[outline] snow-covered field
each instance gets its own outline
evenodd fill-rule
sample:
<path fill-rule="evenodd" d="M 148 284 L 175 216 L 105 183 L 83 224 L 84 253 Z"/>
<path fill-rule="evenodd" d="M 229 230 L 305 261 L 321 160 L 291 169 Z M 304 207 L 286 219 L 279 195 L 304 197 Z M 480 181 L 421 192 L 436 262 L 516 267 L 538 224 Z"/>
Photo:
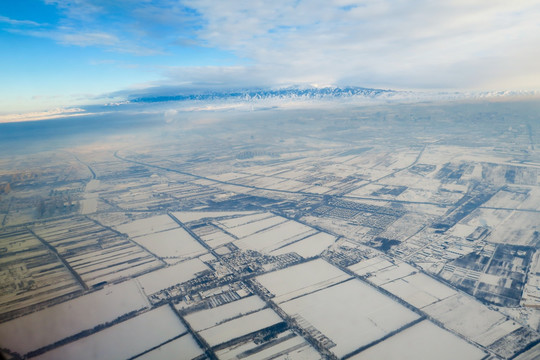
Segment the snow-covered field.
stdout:
<path fill-rule="evenodd" d="M 284 269 L 262 275 L 257 277 L 257 281 L 272 293 L 276 297 L 272 300 L 277 303 L 281 303 L 298 296 L 321 289 L 323 289 L 331 285 L 350 278 L 350 276 L 322 259 L 318 259 L 289 267 Z"/>
<path fill-rule="evenodd" d="M 301 337 L 289 330 L 277 335 L 270 344 L 259 345 L 252 340 L 240 345 L 236 345 L 217 351 L 216 354 L 220 360 L 250 359 L 278 359 L 301 360 L 306 360 L 321 359 L 320 354 Z"/>
<path fill-rule="evenodd" d="M 369 275 L 368 280 L 376 285 L 381 287 L 414 306 L 420 308 L 451 296 L 458 293 L 448 286 L 420 272 L 412 266 L 402 262 L 394 264 L 387 260 L 381 257 L 375 257 L 370 259 L 363 261 L 349 267 L 349 269 L 362 276 Z"/>
<path fill-rule="evenodd" d="M 216 212 L 194 211 L 188 211 L 186 212 L 172 212 L 171 214 L 177 219 L 183 223 L 186 223 L 200 220 L 233 216 L 244 216 L 253 214 L 254 212 L 247 211 L 235 212 Z"/>
<path fill-rule="evenodd" d="M 521 327 L 518 323 L 508 319 L 505 315 L 491 309 L 477 301 L 465 295 L 458 294 L 423 308 L 422 310 L 437 320 L 442 322 L 444 326 L 484 346 L 487 346 L 504 336 Z"/>
<path fill-rule="evenodd" d="M 134 241 L 159 257 L 191 258 L 201 255 L 208 251 L 194 239 L 187 231 L 179 227 L 133 238 Z"/>
<path fill-rule="evenodd" d="M 111 359 L 128 359 L 166 342 L 171 339 L 183 333 L 187 330 L 169 306 L 165 305 L 91 335 L 67 344 L 45 353 L 35 358 L 41 360 L 76 359 L 80 360 Z"/>
<path fill-rule="evenodd" d="M 196 277 L 199 272 L 210 269 L 201 261 L 198 258 L 189 260 L 140 276 L 136 278 L 147 295 L 149 295 L 177 284 L 183 283 Z"/>
<path fill-rule="evenodd" d="M 245 224 L 234 227 L 227 227 L 227 231 L 228 231 L 239 238 L 242 238 L 264 230 L 287 221 L 286 219 L 278 216 L 272 216 L 267 218 Z"/>
<path fill-rule="evenodd" d="M 142 219 L 137 220 L 115 227 L 119 232 L 128 234 L 131 238 L 144 235 L 150 234 L 156 232 L 167 230 L 179 227 L 177 223 L 167 215 L 160 215 Z"/>
<path fill-rule="evenodd" d="M 402 299 L 415 307 L 421 308 L 456 294 L 456 291 L 440 282 L 422 273 L 416 273 L 387 283 L 381 286 L 386 290 Z"/>
<path fill-rule="evenodd" d="M 387 297 L 368 285 L 356 279 L 352 280 L 305 295 L 280 304 L 280 306 L 286 313 L 295 318 L 307 328 L 313 326 L 337 345 L 330 349 L 336 356 L 341 357 L 388 334 L 417 319 L 418 315 L 405 307 Z"/>
<path fill-rule="evenodd" d="M 540 230 L 540 214 L 533 212 L 515 211 L 496 228 L 492 232 L 488 239 L 490 242 L 516 245 L 535 246 L 537 234 Z"/>
<path fill-rule="evenodd" d="M 265 302 L 257 296 L 254 295 L 220 306 L 210 309 L 200 311 L 187 315 L 185 318 L 196 331 L 200 331 L 217 325 L 230 319 L 238 317 L 244 314 L 250 313 L 261 309 L 266 306 Z"/>
<path fill-rule="evenodd" d="M 215 249 L 216 248 L 224 244 L 235 241 L 235 238 L 232 237 L 228 234 L 224 232 L 217 228 L 216 228 L 214 232 L 208 234 L 202 235 L 200 235 L 200 237 L 206 244 Z"/>
<path fill-rule="evenodd" d="M 365 276 L 369 274 L 373 274 L 378 272 L 383 269 L 395 267 L 393 263 L 382 257 L 378 256 L 360 262 L 349 267 L 349 271 L 350 270 L 357 274 L 361 276 Z"/>
<path fill-rule="evenodd" d="M 191 334 L 186 334 L 172 341 L 171 341 L 136 358 L 138 360 L 168 360 L 189 359 L 193 359 L 203 354 L 204 353 Z"/>
<path fill-rule="evenodd" d="M 145 308 L 149 305 L 147 300 L 138 286 L 134 281 L 127 281 L 117 285 L 109 286 L 103 289 L 16 319 L 0 324 L 0 345 L 20 354 L 25 354 L 86 330 L 91 329 L 98 325 L 110 322 L 129 312 Z"/>
<path fill-rule="evenodd" d="M 236 338 L 271 326 L 279 323 L 283 321 L 272 309 L 264 309 L 257 312 L 222 323 L 218 325 L 199 332 L 200 335 L 207 341 L 210 346 L 215 346 Z"/>
<path fill-rule="evenodd" d="M 217 220 L 216 222 L 220 227 L 224 227 L 225 229 L 229 229 L 240 226 L 259 221 L 265 219 L 273 217 L 273 215 L 269 213 L 263 212 L 265 213 L 257 213 L 244 216 L 236 218 L 230 219 Z"/>
<path fill-rule="evenodd" d="M 286 246 L 279 248 L 271 252 L 271 255 L 278 255 L 287 253 L 294 252 L 303 257 L 307 258 L 318 255 L 323 251 L 333 244 L 335 243 L 336 237 L 327 233 L 320 232 L 314 235 L 312 235 L 302 240 L 298 241 Z"/>
<path fill-rule="evenodd" d="M 279 217 L 277 218 L 285 220 L 276 224 L 270 228 L 266 230 L 258 232 L 235 241 L 235 245 L 244 250 L 249 249 L 265 253 L 269 253 L 281 247 L 308 236 L 315 234 L 316 230 L 300 223 L 290 220 L 286 220 Z"/>
<path fill-rule="evenodd" d="M 430 359 L 445 360 L 452 360 L 456 359 L 465 360 L 480 360 L 486 355 L 482 350 L 468 343 L 464 340 L 449 332 L 440 328 L 429 321 L 425 320 L 379 343 L 352 357 L 353 360 L 369 360 L 373 359 L 382 360 L 391 360 L 395 359 L 406 360 Z"/>

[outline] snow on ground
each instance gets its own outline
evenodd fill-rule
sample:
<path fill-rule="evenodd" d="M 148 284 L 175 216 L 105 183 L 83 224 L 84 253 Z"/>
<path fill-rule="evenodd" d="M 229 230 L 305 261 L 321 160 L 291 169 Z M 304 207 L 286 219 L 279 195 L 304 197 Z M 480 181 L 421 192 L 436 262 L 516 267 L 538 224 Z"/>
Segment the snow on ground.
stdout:
<path fill-rule="evenodd" d="M 40 360 L 75 359 L 81 360 L 110 359 L 128 359 L 159 345 L 187 331 L 187 330 L 169 306 L 165 305 L 123 322 L 88 336 L 54 349 L 34 358 Z"/>
<path fill-rule="evenodd" d="M 488 241 L 496 243 L 504 243 L 504 244 L 532 246 L 536 243 L 537 233 L 540 232 L 540 214 L 532 212 L 515 211 L 506 219 L 494 229 L 488 238 Z"/>
<path fill-rule="evenodd" d="M 133 240 L 154 254 L 160 257 L 171 257 L 184 258 L 195 257 L 205 253 L 208 251 L 194 239 L 187 231 L 182 228 L 175 228 L 168 230 L 133 238 Z"/>
<path fill-rule="evenodd" d="M 83 199 L 80 204 L 80 214 L 89 214 L 94 213 L 97 211 L 98 201 L 98 195 L 96 194 L 85 194 Z"/>
<path fill-rule="evenodd" d="M 218 212 L 196 211 L 188 211 L 186 212 L 173 212 L 172 215 L 177 219 L 183 223 L 187 223 L 204 219 L 209 219 L 225 217 L 234 216 L 244 216 L 254 214 L 254 211 L 226 212 Z"/>
<path fill-rule="evenodd" d="M 258 282 L 275 295 L 274 302 L 280 303 L 301 295 L 314 291 L 325 288 L 331 285 L 350 278 L 350 276 L 322 259 L 318 259 L 311 261 L 288 267 L 284 269 L 262 275 L 256 278 Z"/>
<path fill-rule="evenodd" d="M 235 241 L 235 238 L 232 237 L 226 233 L 216 228 L 216 231 L 208 234 L 200 235 L 200 238 L 209 246 L 215 249 L 216 248 L 224 244 Z"/>
<path fill-rule="evenodd" d="M 353 360 L 366 360 L 370 359 L 385 360 L 390 360 L 394 359 L 407 360 L 427 359 L 450 360 L 458 359 L 463 360 L 480 360 L 486 355 L 482 350 L 468 343 L 464 340 L 449 332 L 440 328 L 429 321 L 425 320 L 397 334 L 382 342 L 375 345 L 356 355 L 350 358 Z"/>
<path fill-rule="evenodd" d="M 281 308 L 288 314 L 293 317 L 306 328 L 314 327 L 337 345 L 330 349 L 336 356 L 341 357 L 386 335 L 417 319 L 418 315 L 391 299 L 382 294 L 372 287 L 356 279 L 352 280 L 314 292 L 280 304 Z"/>
<path fill-rule="evenodd" d="M 510 216 L 512 212 L 511 210 L 501 210 L 487 209 L 477 208 L 460 222 L 471 226 L 475 228 L 481 226 L 492 228 L 494 228 L 498 226 Z"/>
<path fill-rule="evenodd" d="M 265 253 L 269 253 L 283 246 L 316 233 L 316 230 L 310 227 L 291 220 L 287 220 L 266 230 L 252 234 L 234 242 L 236 246 L 244 250 L 249 249 Z"/>
<path fill-rule="evenodd" d="M 150 295 L 156 292 L 187 281 L 196 278 L 198 273 L 205 270 L 210 270 L 201 260 L 197 258 L 191 260 L 185 261 L 175 265 L 145 274 L 136 278 L 147 295 Z"/>
<path fill-rule="evenodd" d="M 217 325 L 230 319 L 255 311 L 259 310 L 265 307 L 266 303 L 257 296 L 254 295 L 217 307 L 192 313 L 184 317 L 197 332 Z"/>
<path fill-rule="evenodd" d="M 505 208 L 509 209 L 518 208 L 529 196 L 529 189 L 523 188 L 523 191 L 509 191 L 504 189 L 500 190 L 491 198 L 482 206 L 488 207 L 501 208 Z"/>
<path fill-rule="evenodd" d="M 271 217 L 234 227 L 230 227 L 226 230 L 239 238 L 242 238 L 264 230 L 287 221 L 286 219 L 278 216 L 273 216 Z"/>
<path fill-rule="evenodd" d="M 168 360 L 189 359 L 193 359 L 203 354 L 204 352 L 199 346 L 191 334 L 186 334 L 151 351 L 139 357 L 136 357 L 137 360 Z"/>
<path fill-rule="evenodd" d="M 348 267 L 348 269 L 361 276 L 366 276 L 366 275 L 375 273 L 383 269 L 387 268 L 391 268 L 395 265 L 393 263 L 382 257 L 378 256 L 360 262 Z"/>
<path fill-rule="evenodd" d="M 306 258 L 312 257 L 318 255 L 334 243 L 336 239 L 336 237 L 327 233 L 321 232 L 281 248 L 279 248 L 271 252 L 271 255 L 277 255 L 289 253 L 294 252 L 303 257 Z"/>
<path fill-rule="evenodd" d="M 265 309 L 254 313 L 228 321 L 202 331 L 198 333 L 207 341 L 210 346 L 215 346 L 236 338 L 271 326 L 279 323 L 283 321 L 272 309 Z"/>
<path fill-rule="evenodd" d="M 119 232 L 128 234 L 131 238 L 144 235 L 179 227 L 177 223 L 167 215 L 161 215 L 148 218 L 133 221 L 129 223 L 117 226 L 116 228 Z"/>
<path fill-rule="evenodd" d="M 502 337 L 519 328 L 519 324 L 507 319 L 505 315 L 490 309 L 486 306 L 472 298 L 461 294 L 457 294 L 423 308 L 421 309 L 435 319 L 443 323 L 445 327 L 454 331 L 484 346 L 488 346 Z"/>
<path fill-rule="evenodd" d="M 301 337 L 289 330 L 279 334 L 267 343 L 258 344 L 253 341 L 249 341 L 240 345 L 236 345 L 215 352 L 219 359 L 224 360 L 249 359 L 253 360 L 258 359 L 276 359 L 305 360 L 320 359 L 322 356 Z"/>
<path fill-rule="evenodd" d="M 21 354 L 25 354 L 86 330 L 91 329 L 98 325 L 110 322 L 127 313 L 145 308 L 149 305 L 147 300 L 138 286 L 134 281 L 128 281 L 115 285 L 106 287 L 100 290 L 19 318 L 0 324 L 0 337 L 2 346 Z"/>
<path fill-rule="evenodd" d="M 387 283 L 382 286 L 384 289 L 395 295 L 414 306 L 420 308 L 457 294 L 457 292 L 451 288 L 425 274 L 419 272 Z"/>
<path fill-rule="evenodd" d="M 217 220 L 216 223 L 219 226 L 228 229 L 236 227 L 261 220 L 273 217 L 273 214 L 265 212 L 263 213 L 257 213 L 236 218 L 231 219 Z"/>
<path fill-rule="evenodd" d="M 419 271 L 411 265 L 404 263 L 391 264 L 388 260 L 380 257 L 376 257 L 360 262 L 348 268 L 362 276 L 369 274 L 368 280 L 376 285 L 380 286 L 386 290 L 414 306 L 420 308 L 451 296 L 457 294 L 455 290 Z"/>

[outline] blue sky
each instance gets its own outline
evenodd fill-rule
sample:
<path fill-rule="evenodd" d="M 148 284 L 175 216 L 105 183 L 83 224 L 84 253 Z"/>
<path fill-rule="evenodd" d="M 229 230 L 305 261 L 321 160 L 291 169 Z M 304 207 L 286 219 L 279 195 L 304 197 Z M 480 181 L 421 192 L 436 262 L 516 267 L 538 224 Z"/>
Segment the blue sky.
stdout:
<path fill-rule="evenodd" d="M 18 0 L 0 2 L 0 78 L 3 85 L 0 91 L 0 113 L 19 113 L 113 101 L 119 97 L 143 91 L 158 91 L 163 88 L 215 88 L 253 86 L 322 85 L 348 85 L 402 89 L 486 90 L 540 90 L 540 1 L 459 0 L 449 1 L 361 0 L 229 1 L 207 0 Z"/>

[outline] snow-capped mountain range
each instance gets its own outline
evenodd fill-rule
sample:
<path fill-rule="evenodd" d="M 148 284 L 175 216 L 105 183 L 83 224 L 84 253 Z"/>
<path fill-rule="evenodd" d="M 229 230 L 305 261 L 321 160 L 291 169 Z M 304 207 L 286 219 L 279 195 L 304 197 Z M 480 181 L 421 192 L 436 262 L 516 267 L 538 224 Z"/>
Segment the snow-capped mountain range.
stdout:
<path fill-rule="evenodd" d="M 370 98 L 374 98 L 390 94 L 396 94 L 396 91 L 390 90 L 377 89 L 357 87 L 326 87 L 318 88 L 316 87 L 306 88 L 288 87 L 290 88 L 272 89 L 239 89 L 218 91 L 196 92 L 190 93 L 185 91 L 181 94 L 169 95 L 150 95 L 132 98 L 128 102 L 135 103 L 148 103 L 174 101 L 190 101 L 237 100 L 244 101 L 270 99 L 296 99 L 300 100 L 317 99 L 344 98 L 357 97 Z"/>
<path fill-rule="evenodd" d="M 506 97 L 530 97 L 539 95 L 538 91 L 491 91 L 477 92 L 471 91 L 465 92 L 423 91 L 395 90 L 347 86 L 343 87 L 331 86 L 326 87 L 290 87 L 275 89 L 236 89 L 203 91 L 197 90 L 190 91 L 188 90 L 164 92 L 133 95 L 123 103 L 152 103 L 175 102 L 255 102 L 310 101 L 308 102 L 320 100 L 327 101 L 335 100 L 371 102 L 410 102 L 444 100 L 467 100 Z"/>

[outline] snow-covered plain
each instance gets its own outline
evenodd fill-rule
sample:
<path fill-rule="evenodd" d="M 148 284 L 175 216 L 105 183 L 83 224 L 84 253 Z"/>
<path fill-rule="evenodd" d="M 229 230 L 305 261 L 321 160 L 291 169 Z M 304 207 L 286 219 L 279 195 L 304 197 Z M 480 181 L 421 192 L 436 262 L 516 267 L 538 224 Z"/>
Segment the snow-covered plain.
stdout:
<path fill-rule="evenodd" d="M 177 228 L 178 224 L 167 215 L 160 215 L 142 219 L 136 220 L 128 223 L 117 226 L 116 228 L 119 232 L 128 234 L 131 238 L 135 237 L 150 234 L 156 232 Z"/>
<path fill-rule="evenodd" d="M 193 359 L 203 354 L 204 353 L 191 334 L 186 334 L 176 339 L 169 342 L 136 358 L 139 360 L 170 360 Z"/>
<path fill-rule="evenodd" d="M 210 346 L 215 346 L 236 338 L 271 326 L 279 323 L 283 321 L 272 309 L 264 309 L 254 313 L 222 323 L 218 325 L 199 332 L 200 335 L 207 341 Z"/>
<path fill-rule="evenodd" d="M 2 346 L 23 355 L 68 337 L 93 328 L 98 325 L 110 322 L 127 313 L 145 308 L 150 305 L 135 281 L 127 281 L 117 285 L 109 286 L 103 289 L 16 319 L 0 324 L 0 337 Z"/>
<path fill-rule="evenodd" d="M 197 258 L 189 260 L 140 276 L 136 278 L 147 295 L 149 295 L 177 284 L 183 283 L 196 277 L 199 272 L 210 269 L 202 261 Z"/>
<path fill-rule="evenodd" d="M 348 279 L 350 276 L 322 259 L 315 260 L 303 263 L 280 270 L 262 275 L 256 278 L 258 282 L 271 292 L 276 297 L 272 300 L 277 303 L 281 303 L 295 297 L 303 295 L 307 293 L 326 288 L 331 285 Z"/>
<path fill-rule="evenodd" d="M 186 258 L 195 257 L 203 254 L 208 251 L 194 239 L 187 231 L 182 228 L 173 228 L 173 229 L 162 231 L 133 238 L 134 241 L 156 255 L 163 258 L 165 257 Z"/>
<path fill-rule="evenodd" d="M 218 358 L 222 360 L 251 359 L 278 359 L 301 360 L 309 360 L 320 359 L 321 355 L 312 347 L 308 344 L 304 338 L 295 334 L 292 331 L 288 330 L 277 335 L 270 344 L 265 344 L 259 345 L 252 340 L 241 344 L 232 346 L 215 352 Z"/>
<path fill-rule="evenodd" d="M 302 323 L 309 324 L 333 341 L 337 345 L 330 349 L 337 357 L 342 357 L 386 335 L 419 318 L 417 314 L 382 294 L 370 286 L 355 279 L 346 282 L 281 303 L 280 307 L 289 315 L 298 319 L 303 319 Z"/>
<path fill-rule="evenodd" d="M 309 236 L 302 240 L 294 242 L 289 245 L 279 248 L 271 252 L 272 255 L 278 255 L 287 253 L 294 252 L 303 257 L 306 258 L 312 257 L 318 255 L 334 243 L 336 239 L 336 237 L 327 233 L 320 232 L 314 235 Z"/>
<path fill-rule="evenodd" d="M 487 346 L 522 326 L 517 323 L 507 319 L 505 315 L 489 308 L 476 300 L 465 295 L 457 294 L 423 308 L 422 310 L 437 320 L 442 322 L 444 326 L 484 346 Z"/>
<path fill-rule="evenodd" d="M 200 331 L 217 325 L 230 319 L 252 312 L 259 310 L 266 306 L 265 302 L 257 296 L 254 295 L 220 306 L 210 309 L 200 311 L 187 315 L 185 318 L 196 331 Z"/>
<path fill-rule="evenodd" d="M 67 344 L 40 355 L 35 359 L 44 360 L 73 359 L 83 360 L 108 359 L 128 359 L 166 342 L 171 339 L 183 333 L 187 330 L 169 306 L 165 305 L 123 322 L 73 342 Z"/>
<path fill-rule="evenodd" d="M 440 328 L 429 321 L 425 320 L 403 331 L 372 347 L 367 349 L 352 357 L 353 360 L 369 360 L 373 359 L 382 360 L 391 360 L 395 359 L 406 360 L 431 359 L 446 360 L 452 360 L 456 359 L 465 360 L 479 360 L 485 357 L 486 353 L 453 334 Z"/>

